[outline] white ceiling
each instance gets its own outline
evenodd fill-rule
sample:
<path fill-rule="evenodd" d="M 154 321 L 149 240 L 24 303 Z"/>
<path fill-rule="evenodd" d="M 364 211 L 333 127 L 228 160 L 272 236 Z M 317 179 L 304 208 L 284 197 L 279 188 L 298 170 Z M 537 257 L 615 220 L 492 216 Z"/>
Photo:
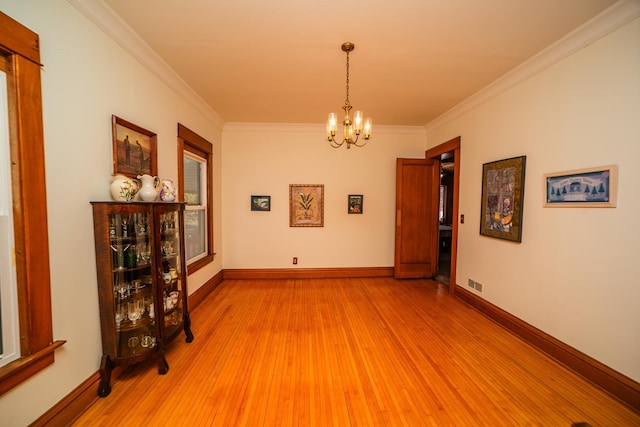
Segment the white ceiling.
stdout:
<path fill-rule="evenodd" d="M 304 123 L 323 123 L 331 111 L 342 115 L 341 107 L 345 101 L 346 56 L 340 47 L 345 40 L 355 43 L 356 48 L 350 55 L 350 101 L 353 106 L 374 119 L 374 125 L 425 125 L 614 4 L 614 0 L 274 0 L 102 0 L 135 31 L 227 122 Z"/>

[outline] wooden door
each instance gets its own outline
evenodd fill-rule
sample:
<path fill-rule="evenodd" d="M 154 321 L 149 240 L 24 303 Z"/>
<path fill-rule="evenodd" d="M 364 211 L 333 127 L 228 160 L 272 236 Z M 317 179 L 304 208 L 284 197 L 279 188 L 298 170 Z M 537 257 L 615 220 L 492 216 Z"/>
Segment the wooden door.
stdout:
<path fill-rule="evenodd" d="M 431 278 L 437 274 L 438 224 L 439 188 L 439 161 L 427 159 L 399 159 L 397 160 L 396 181 L 396 214 L 395 247 L 394 278 Z"/>

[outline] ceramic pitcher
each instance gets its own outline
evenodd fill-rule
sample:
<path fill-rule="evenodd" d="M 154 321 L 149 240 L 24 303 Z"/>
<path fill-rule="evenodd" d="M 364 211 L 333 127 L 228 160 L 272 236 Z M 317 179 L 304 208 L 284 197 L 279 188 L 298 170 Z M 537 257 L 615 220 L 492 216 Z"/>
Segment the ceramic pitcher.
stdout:
<path fill-rule="evenodd" d="M 159 182 L 158 177 L 144 174 L 146 175 L 138 175 L 137 179 L 138 178 L 141 182 L 141 186 L 139 192 L 140 199 L 144 201 L 153 201 L 157 200 L 159 190 L 158 186 Z"/>

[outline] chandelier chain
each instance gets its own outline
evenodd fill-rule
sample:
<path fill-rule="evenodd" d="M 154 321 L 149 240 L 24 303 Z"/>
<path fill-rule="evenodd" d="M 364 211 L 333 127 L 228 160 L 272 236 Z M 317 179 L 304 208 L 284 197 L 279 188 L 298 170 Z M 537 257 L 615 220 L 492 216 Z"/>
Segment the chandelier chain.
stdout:
<path fill-rule="evenodd" d="M 350 105 L 349 98 L 349 53 L 347 50 L 346 55 L 346 105 Z"/>

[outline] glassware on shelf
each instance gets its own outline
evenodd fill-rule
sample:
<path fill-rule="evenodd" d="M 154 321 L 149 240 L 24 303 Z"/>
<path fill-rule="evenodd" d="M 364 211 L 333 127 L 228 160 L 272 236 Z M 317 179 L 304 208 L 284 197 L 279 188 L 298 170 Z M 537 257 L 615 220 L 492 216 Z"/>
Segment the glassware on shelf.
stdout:
<path fill-rule="evenodd" d="M 125 252 L 129 248 L 130 244 L 116 244 L 114 245 L 110 245 L 110 247 L 115 253 L 115 267 L 119 269 L 125 269 Z"/>
<path fill-rule="evenodd" d="M 121 216 L 122 234 L 122 238 L 126 238 L 130 237 L 129 232 L 130 214 L 122 214 Z"/>
<path fill-rule="evenodd" d="M 131 320 L 132 324 L 136 324 L 137 322 L 142 316 L 144 309 L 144 307 L 141 299 L 136 299 L 127 303 L 127 311 L 128 319 Z"/>
<path fill-rule="evenodd" d="M 148 348 L 149 347 L 154 347 L 156 343 L 156 338 L 149 335 L 146 335 L 141 338 L 141 343 L 142 347 Z"/>
<path fill-rule="evenodd" d="M 120 276 L 121 275 L 117 275 L 115 279 L 115 285 L 114 287 L 117 292 L 119 296 L 120 300 L 123 300 L 128 293 L 129 291 L 129 284 L 123 280 Z"/>
<path fill-rule="evenodd" d="M 136 217 L 135 227 L 137 236 L 138 235 L 146 235 L 147 233 L 147 215 L 145 214 L 137 214 Z"/>
<path fill-rule="evenodd" d="M 127 344 L 129 348 L 135 348 L 139 343 L 139 337 L 137 336 L 133 336 L 128 339 Z"/>
<path fill-rule="evenodd" d="M 127 320 L 127 315 L 124 304 L 116 304 L 115 317 L 116 324 L 117 328 L 120 328 L 122 321 L 123 321 Z"/>
<path fill-rule="evenodd" d="M 111 240 L 116 238 L 116 227 L 114 215 L 110 217 L 109 232 Z"/>
<path fill-rule="evenodd" d="M 140 265 L 144 265 L 149 264 L 150 260 L 150 247 L 148 243 L 140 243 L 136 245 L 136 250 L 137 264 Z"/>
<path fill-rule="evenodd" d="M 137 263 L 137 249 L 135 244 L 132 244 L 127 248 L 124 257 L 125 255 L 125 267 L 129 268 L 133 268 L 136 267 Z"/>
<path fill-rule="evenodd" d="M 168 256 L 175 255 L 175 253 L 174 242 L 170 240 L 166 240 L 162 242 L 162 252 L 164 256 Z"/>
<path fill-rule="evenodd" d="M 152 295 L 148 295 L 143 298 L 143 303 L 145 311 L 147 312 L 150 318 L 154 318 L 154 311 L 153 313 L 154 308 L 153 297 Z"/>

